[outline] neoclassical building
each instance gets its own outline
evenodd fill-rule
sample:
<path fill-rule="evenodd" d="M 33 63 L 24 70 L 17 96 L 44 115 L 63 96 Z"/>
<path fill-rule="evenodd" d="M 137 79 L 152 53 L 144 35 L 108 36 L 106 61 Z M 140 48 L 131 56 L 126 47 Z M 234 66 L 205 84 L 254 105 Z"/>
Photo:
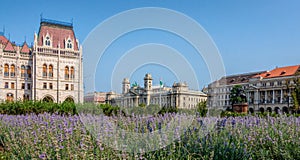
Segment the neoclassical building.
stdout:
<path fill-rule="evenodd" d="M 74 32 L 72 23 L 61 22 L 42 18 L 40 24 L 39 32 L 34 34 L 34 39 L 33 46 L 29 46 L 25 41 L 22 45 L 17 45 L 6 38 L 4 33 L 0 33 L 0 101 L 35 100 L 40 100 L 51 101 L 60 103 L 66 100 L 77 102 L 83 102 L 82 54 L 82 48 L 77 40 Z"/>
<path fill-rule="evenodd" d="M 122 94 L 116 96 L 116 94 L 109 94 L 107 97 L 108 101 L 114 105 L 122 106 L 127 107 L 137 106 L 140 104 L 150 105 L 151 104 L 161 105 L 163 107 L 173 107 L 189 109 L 195 108 L 199 102 L 206 100 L 206 94 L 200 91 L 189 90 L 187 83 L 173 83 L 172 87 L 158 86 L 153 86 L 152 81 L 153 80 L 151 74 L 146 74 L 144 78 L 144 88 L 137 85 L 130 86 L 130 82 L 128 78 L 125 78 L 122 83 Z M 115 96 L 112 99 L 111 96 Z"/>
<path fill-rule="evenodd" d="M 240 74 L 225 76 L 218 80 L 208 85 L 207 92 L 208 90 L 208 96 L 207 105 L 212 108 L 226 109 L 227 108 L 232 106 L 230 103 L 230 95 L 229 97 L 232 88 L 236 85 L 241 85 L 243 89 L 245 89 L 249 88 L 249 79 L 254 76 L 264 72 L 265 71 L 261 71 L 259 72 L 253 72 Z"/>
<path fill-rule="evenodd" d="M 247 100 L 249 107 L 249 112 L 253 113 L 254 112 L 284 112 L 289 113 L 293 104 L 291 95 L 294 87 L 295 87 L 295 80 L 300 77 L 300 65 L 277 67 L 272 70 L 240 74 L 224 77 L 219 80 L 209 84 L 208 89 L 208 106 L 214 108 L 220 108 L 225 109 L 231 107 L 230 100 L 230 92 L 234 85 L 241 85 L 246 92 Z"/>

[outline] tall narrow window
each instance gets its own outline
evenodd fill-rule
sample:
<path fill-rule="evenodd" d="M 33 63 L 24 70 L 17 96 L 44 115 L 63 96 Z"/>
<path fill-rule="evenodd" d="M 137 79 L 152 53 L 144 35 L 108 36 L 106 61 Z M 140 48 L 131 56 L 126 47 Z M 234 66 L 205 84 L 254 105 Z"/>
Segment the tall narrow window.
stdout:
<path fill-rule="evenodd" d="M 51 65 L 49 65 L 49 77 L 52 78 L 53 76 L 53 66 Z"/>
<path fill-rule="evenodd" d="M 49 89 L 53 89 L 53 84 L 51 83 L 49 83 Z"/>
<path fill-rule="evenodd" d="M 21 77 L 24 78 L 25 76 L 25 66 L 23 64 L 21 67 Z"/>
<path fill-rule="evenodd" d="M 10 65 L 6 64 L 4 66 L 4 76 L 7 77 L 9 76 L 9 66 Z"/>
<path fill-rule="evenodd" d="M 47 46 L 51 46 L 51 41 L 49 36 L 46 36 L 45 41 L 45 45 Z"/>
<path fill-rule="evenodd" d="M 27 94 L 23 94 L 23 101 L 25 101 L 29 100 L 29 95 Z"/>
<path fill-rule="evenodd" d="M 68 80 L 69 78 L 69 67 L 67 65 L 65 68 L 65 79 Z"/>
<path fill-rule="evenodd" d="M 21 89 L 25 89 L 25 83 L 22 83 L 21 88 Z"/>
<path fill-rule="evenodd" d="M 43 83 L 43 89 L 47 89 L 47 83 Z"/>
<path fill-rule="evenodd" d="M 11 77 L 15 77 L 15 65 L 11 65 L 10 71 L 11 73 Z"/>
<path fill-rule="evenodd" d="M 74 71 L 74 67 L 71 67 L 70 71 L 71 73 L 70 72 L 71 76 L 71 79 L 74 79 L 75 78 Z"/>
<path fill-rule="evenodd" d="M 15 87 L 15 83 L 12 82 L 11 85 L 11 89 L 14 89 Z"/>
<path fill-rule="evenodd" d="M 5 84 L 4 88 L 8 88 L 9 87 L 9 83 L 7 82 L 5 82 Z"/>
<path fill-rule="evenodd" d="M 27 78 L 31 78 L 31 67 L 29 66 L 25 67 L 28 69 L 26 69 L 27 71 Z"/>
<path fill-rule="evenodd" d="M 43 77 L 47 77 L 47 65 L 45 63 L 43 66 Z"/>
<path fill-rule="evenodd" d="M 69 90 L 69 85 L 67 84 L 65 84 L 65 90 Z"/>
<path fill-rule="evenodd" d="M 72 47 L 72 43 L 71 39 L 68 39 L 66 44 L 66 48 L 71 49 L 72 49 L 73 45 Z"/>

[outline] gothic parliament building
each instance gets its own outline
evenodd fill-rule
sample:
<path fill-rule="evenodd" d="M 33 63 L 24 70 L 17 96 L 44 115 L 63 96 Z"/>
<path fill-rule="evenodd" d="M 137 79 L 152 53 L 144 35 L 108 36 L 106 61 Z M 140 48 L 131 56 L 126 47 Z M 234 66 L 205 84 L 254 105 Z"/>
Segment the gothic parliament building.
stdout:
<path fill-rule="evenodd" d="M 34 41 L 32 46 L 30 46 L 25 42 L 21 45 L 17 45 L 9 40 L 1 31 L 0 34 L 0 101 L 37 100 L 50 101 L 58 103 L 66 101 L 71 101 L 76 103 L 83 102 L 83 94 L 82 51 L 82 47 L 76 37 L 73 28 L 73 24 L 69 23 L 46 19 L 41 18 L 39 30 L 37 34 L 34 34 Z"/>

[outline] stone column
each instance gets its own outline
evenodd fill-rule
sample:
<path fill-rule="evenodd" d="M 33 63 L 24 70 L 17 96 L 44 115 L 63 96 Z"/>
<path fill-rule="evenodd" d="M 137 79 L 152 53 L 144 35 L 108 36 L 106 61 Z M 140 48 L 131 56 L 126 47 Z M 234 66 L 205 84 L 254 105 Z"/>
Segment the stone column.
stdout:
<path fill-rule="evenodd" d="M 258 100 L 259 102 L 258 93 L 259 95 L 258 89 L 254 94 L 254 104 L 258 104 L 259 103 Z"/>
<path fill-rule="evenodd" d="M 265 91 L 265 96 L 264 103 L 267 103 L 267 91 Z"/>
<path fill-rule="evenodd" d="M 276 103 L 275 102 L 275 90 L 273 90 L 273 94 L 272 97 L 273 95 L 272 100 L 272 104 Z"/>
<path fill-rule="evenodd" d="M 283 97 L 283 90 L 281 89 L 280 99 L 280 103 L 282 103 Z"/>

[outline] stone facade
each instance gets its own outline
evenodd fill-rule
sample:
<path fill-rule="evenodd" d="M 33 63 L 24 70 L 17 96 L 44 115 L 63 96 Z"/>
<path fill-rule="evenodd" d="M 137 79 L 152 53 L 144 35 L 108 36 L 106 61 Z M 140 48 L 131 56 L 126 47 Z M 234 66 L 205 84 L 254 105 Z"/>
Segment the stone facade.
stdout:
<path fill-rule="evenodd" d="M 281 112 L 290 113 L 292 109 L 293 105 L 292 97 L 291 96 L 293 89 L 295 85 L 295 80 L 300 78 L 300 65 L 296 65 L 294 66 L 288 66 L 284 67 L 276 68 L 270 71 L 265 72 L 252 77 L 249 81 L 249 87 L 247 91 L 247 94 L 249 106 L 249 111 L 252 112 L 256 111 L 265 112 L 277 112 L 275 113 Z"/>
<path fill-rule="evenodd" d="M 4 35 L 5 34 L 0 35 L 0 80 L 2 84 L 0 84 L 1 91 L 0 96 L 1 101 L 9 100 L 10 101 L 22 100 L 26 99 L 31 100 L 43 100 L 57 102 L 61 102 L 68 100 L 76 102 L 83 102 L 82 53 L 82 48 L 75 36 L 73 29 L 73 24 L 45 19 L 41 19 L 40 26 L 38 34 L 34 34 L 34 42 L 32 47 L 28 47 L 26 42 L 20 46 L 16 45 L 8 40 Z"/>
<path fill-rule="evenodd" d="M 107 97 L 107 93 L 105 92 L 91 92 L 93 93 L 88 93 L 85 95 L 84 96 L 84 102 L 98 104 L 105 104 L 106 102 Z"/>
<path fill-rule="evenodd" d="M 134 86 L 130 87 L 130 83 L 127 77 L 124 79 L 122 85 L 123 90 L 121 95 L 110 94 L 115 98 L 110 98 L 110 102 L 114 105 L 122 106 L 127 107 L 138 106 L 139 104 L 143 104 L 147 105 L 154 104 L 159 105 L 163 107 L 172 107 L 183 108 L 188 109 L 195 108 L 199 102 L 206 100 L 206 94 L 200 91 L 189 90 L 187 83 L 174 83 L 172 87 L 158 86 L 153 86 L 152 82 L 152 78 L 151 74 L 146 74 L 144 78 L 144 87 Z"/>
<path fill-rule="evenodd" d="M 230 99 L 229 95 L 231 90 L 234 85 L 241 85 L 246 92 L 247 100 L 248 102 L 249 112 L 266 112 L 264 111 L 273 112 L 290 112 L 293 104 L 291 96 L 295 82 L 294 83 L 295 79 L 300 78 L 300 65 L 296 65 L 294 66 L 278 67 L 270 71 L 265 71 L 249 73 L 235 75 L 224 77 L 219 80 L 209 84 L 208 89 L 208 105 L 209 107 L 225 109 L 232 106 L 229 101 Z"/>

